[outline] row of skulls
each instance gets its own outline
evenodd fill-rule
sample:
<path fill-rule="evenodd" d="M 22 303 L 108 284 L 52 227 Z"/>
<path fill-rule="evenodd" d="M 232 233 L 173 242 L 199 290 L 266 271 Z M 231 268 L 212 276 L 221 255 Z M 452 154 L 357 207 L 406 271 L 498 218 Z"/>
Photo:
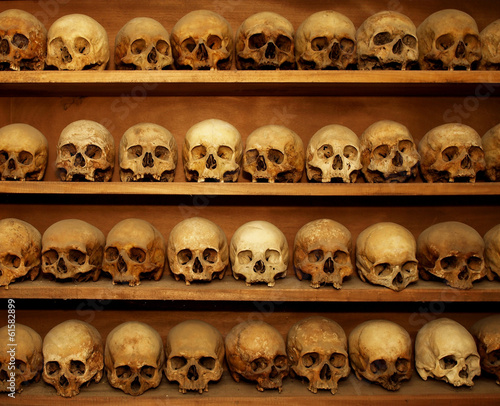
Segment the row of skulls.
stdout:
<path fill-rule="evenodd" d="M 291 262 L 298 280 L 309 280 L 312 289 L 328 284 L 339 290 L 345 278 L 351 276 L 356 268 L 362 281 L 400 291 L 421 277 L 426 280 L 439 280 L 456 289 L 471 289 L 474 282 L 486 277 L 491 280 L 500 277 L 500 224 L 493 227 L 482 237 L 472 226 L 456 221 L 440 222 L 425 229 L 417 238 L 404 226 L 391 222 L 379 222 L 365 228 L 357 237 L 354 253 L 351 233 L 343 224 L 330 219 L 312 220 L 301 227 L 295 236 L 291 261 L 287 239 L 280 229 L 268 221 L 256 220 L 245 223 L 236 230 L 229 243 L 222 229 L 212 221 L 201 217 L 191 217 L 176 224 L 170 233 L 167 241 L 151 223 L 143 219 L 129 218 L 118 222 L 105 237 L 99 229 L 84 221 L 76 219 L 61 220 L 49 226 L 42 236 L 38 230 L 23 220 L 12 218 L 0 219 L 0 286 L 6 286 L 17 280 L 35 279 L 41 270 L 44 275 L 57 280 L 97 281 L 102 270 L 112 276 L 113 284 L 139 285 L 142 279 L 160 280 L 167 265 L 176 280 L 184 280 L 187 286 L 194 282 L 222 279 L 230 264 L 234 278 L 244 280 L 247 286 L 259 283 L 274 286 L 277 279 L 284 278 Z"/>
<path fill-rule="evenodd" d="M 169 381 L 179 383 L 179 392 L 196 391 L 203 393 L 211 382 L 220 380 L 223 374 L 225 359 L 230 373 L 235 381 L 255 382 L 258 390 L 275 389 L 282 391 L 283 381 L 289 374 L 305 381 L 310 391 L 328 390 L 335 395 L 340 380 L 349 376 L 352 368 L 359 380 L 366 380 L 396 392 L 413 375 L 413 363 L 423 381 L 432 378 L 444 381 L 456 387 L 474 385 L 473 379 L 481 374 L 481 369 L 496 376 L 500 385 L 500 366 L 498 360 L 500 349 L 500 315 L 493 315 L 480 319 L 468 330 L 459 322 L 443 317 L 427 322 L 417 333 L 413 352 L 412 340 L 408 332 L 397 323 L 384 319 L 369 320 L 357 325 L 347 336 L 343 328 L 332 319 L 319 315 L 305 318 L 292 325 L 285 340 L 277 329 L 264 321 L 244 321 L 234 326 L 225 337 L 211 324 L 198 320 L 188 320 L 181 322 L 170 329 L 164 344 L 158 331 L 144 322 L 128 321 L 115 327 L 107 336 L 105 343 L 97 329 L 88 323 L 74 319 L 65 321 L 52 328 L 43 339 L 32 328 L 18 323 L 15 328 L 16 352 L 15 387 L 19 392 L 31 381 L 38 381 L 41 375 L 45 382 L 55 387 L 58 395 L 65 397 L 75 397 L 82 387 L 100 381 L 105 371 L 109 385 L 135 397 L 160 385 L 163 373 Z M 8 391 L 7 367 L 10 363 L 8 325 L 0 329 L 0 367 L 5 374 L 0 374 L 0 391 Z"/>
<path fill-rule="evenodd" d="M 314 134 L 305 149 L 302 139 L 292 130 L 282 125 L 264 125 L 253 131 L 247 138 L 244 147 L 240 132 L 228 122 L 218 119 L 207 119 L 193 125 L 185 135 L 182 148 L 182 156 L 185 178 L 194 182 L 236 182 L 242 170 L 250 175 L 253 182 L 300 182 L 305 169 L 308 180 L 314 182 L 334 182 L 355 183 L 361 172 L 366 182 L 404 182 L 415 178 L 419 171 L 426 182 L 453 182 L 458 181 L 475 182 L 478 174 L 484 173 L 486 178 L 492 181 L 500 180 L 500 123 L 493 127 L 481 137 L 473 128 L 465 124 L 453 123 L 442 124 L 429 130 L 417 144 L 406 126 L 393 120 L 380 120 L 369 126 L 359 137 L 347 127 L 339 124 L 326 125 Z M 77 120 L 63 128 L 57 143 L 56 166 L 59 178 L 64 181 L 110 181 L 114 172 L 115 152 L 114 138 L 104 126 L 92 120 Z M 161 125 L 145 122 L 134 125 L 125 131 L 120 141 L 118 151 L 121 181 L 173 181 L 178 159 L 177 143 L 172 133 Z M 28 124 L 14 123 L 0 128 L 0 180 L 42 180 L 48 160 L 48 142 L 40 131 Z"/>
<path fill-rule="evenodd" d="M 234 58 L 237 69 L 358 69 L 432 69 L 436 70 L 477 69 L 499 70 L 500 66 L 500 20 L 494 21 L 480 32 L 474 18 L 461 10 L 447 9 L 430 14 L 417 28 L 410 18 L 396 11 L 382 11 L 367 18 L 357 30 L 350 19 L 339 12 L 328 10 L 317 12 L 305 19 L 296 31 L 291 23 L 283 16 L 273 12 L 259 12 L 247 18 L 234 35 L 230 24 L 224 17 L 210 10 L 198 10 L 188 13 L 175 24 L 170 34 L 159 21 L 146 17 L 137 17 L 126 23 L 116 35 L 114 56 L 116 69 L 158 70 L 171 68 L 200 70 L 205 69 L 218 70 L 231 69 Z M 58 18 L 47 30 L 31 13 L 11 8 L 0 14 L 0 67 L 11 70 L 39 70 L 45 67 L 62 70 L 106 69 L 110 56 L 107 31 L 96 20 L 84 14 L 71 14 Z"/>

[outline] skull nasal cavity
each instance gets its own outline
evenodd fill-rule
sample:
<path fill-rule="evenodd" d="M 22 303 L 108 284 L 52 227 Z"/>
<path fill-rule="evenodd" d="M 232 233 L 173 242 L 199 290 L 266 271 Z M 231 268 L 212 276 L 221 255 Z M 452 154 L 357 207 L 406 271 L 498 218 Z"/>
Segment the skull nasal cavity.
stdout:
<path fill-rule="evenodd" d="M 401 39 L 397 41 L 395 45 L 394 45 L 392 50 L 394 54 L 398 55 L 402 53 L 403 49 L 403 44 Z"/>
<path fill-rule="evenodd" d="M 465 44 L 461 41 L 459 41 L 459 42 L 456 49 L 455 55 L 457 58 L 461 58 L 465 56 L 466 52 Z"/>
<path fill-rule="evenodd" d="M 341 54 L 340 44 L 337 42 L 336 41 L 333 45 L 329 55 L 329 58 L 333 61 L 334 61 L 338 60 Z"/>
<path fill-rule="evenodd" d="M 0 42 L 0 54 L 4 55 L 8 55 L 10 52 L 10 48 L 8 40 L 4 39 L 3 38 Z"/>
<path fill-rule="evenodd" d="M 257 170 L 260 171 L 264 171 L 268 168 L 267 167 L 264 157 L 261 155 L 260 155 L 257 160 Z"/>
<path fill-rule="evenodd" d="M 472 163 L 470 158 L 471 157 L 467 156 L 461 161 L 461 168 L 464 169 L 470 169 L 472 167 Z"/>
<path fill-rule="evenodd" d="M 201 61 L 204 61 L 208 59 L 208 53 L 204 44 L 203 43 L 199 45 L 197 52 L 197 59 Z"/>
<path fill-rule="evenodd" d="M 340 155 L 336 155 L 333 161 L 332 168 L 335 170 L 342 170 L 343 168 L 343 161 Z"/>
<path fill-rule="evenodd" d="M 325 363 L 320 372 L 320 376 L 321 380 L 325 381 L 329 381 L 332 377 L 332 375 L 330 367 L 326 364 Z"/>
<path fill-rule="evenodd" d="M 215 159 L 211 153 L 206 162 L 206 168 L 209 169 L 215 169 L 217 167 L 217 163 Z"/>
<path fill-rule="evenodd" d="M 189 369 L 187 374 L 187 378 L 192 381 L 194 381 L 198 380 L 199 376 L 199 375 L 195 366 L 193 364 Z"/>
<path fill-rule="evenodd" d="M 67 271 L 67 267 L 63 258 L 60 258 L 58 262 L 57 267 L 58 272 L 62 273 L 66 273 Z"/>
<path fill-rule="evenodd" d="M 268 44 L 268 45 L 265 52 L 265 57 L 268 59 L 274 59 L 276 55 L 276 46 L 272 42 Z"/>
<path fill-rule="evenodd" d="M 254 272 L 259 273 L 261 274 L 265 272 L 265 265 L 263 261 L 261 260 L 260 260 L 256 262 L 253 268 Z"/>
<path fill-rule="evenodd" d="M 8 162 L 8 169 L 11 170 L 15 170 L 16 168 L 15 160 L 14 159 L 10 159 Z"/>
<path fill-rule="evenodd" d="M 155 48 L 154 47 L 148 55 L 147 59 L 149 63 L 157 63 L 157 53 Z"/>
<path fill-rule="evenodd" d="M 392 160 L 393 165 L 397 167 L 402 166 L 403 163 L 403 159 L 402 155 L 398 152 L 396 152 L 394 158 Z"/>
<path fill-rule="evenodd" d="M 143 167 L 145 168 L 150 167 L 151 169 L 154 165 L 154 161 L 150 152 L 147 152 L 144 157 L 142 163 Z"/>
<path fill-rule="evenodd" d="M 203 271 L 203 267 L 201 263 L 198 258 L 196 258 L 193 265 L 193 272 L 196 273 L 202 273 Z"/>
<path fill-rule="evenodd" d="M 334 260 L 333 262 L 332 258 L 328 258 L 325 262 L 323 269 L 324 272 L 327 273 L 333 273 L 334 271 Z"/>
<path fill-rule="evenodd" d="M 75 162 L 74 164 L 76 167 L 81 166 L 79 167 L 84 167 L 85 165 L 85 160 L 82 154 L 80 153 L 78 153 L 75 158 Z"/>

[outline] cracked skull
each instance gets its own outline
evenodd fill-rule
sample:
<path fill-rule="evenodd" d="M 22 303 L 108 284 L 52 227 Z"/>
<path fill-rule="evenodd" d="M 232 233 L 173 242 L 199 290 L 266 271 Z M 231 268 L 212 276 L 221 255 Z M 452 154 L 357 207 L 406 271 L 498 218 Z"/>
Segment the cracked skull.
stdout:
<path fill-rule="evenodd" d="M 495 276 L 500 277 L 500 223 L 490 229 L 485 233 L 483 238 L 485 246 L 484 256 L 488 279 L 494 280 Z"/>
<path fill-rule="evenodd" d="M 480 69 L 485 70 L 500 70 L 500 19 L 494 21 L 481 31 L 480 35 L 482 58 L 480 62 Z"/>
<path fill-rule="evenodd" d="M 483 318 L 478 321 L 471 327 L 470 331 L 475 339 L 480 357 L 480 365 L 483 371 L 492 374 L 496 377 L 496 383 L 500 386 L 500 315 L 497 314 Z"/>
<path fill-rule="evenodd" d="M 485 171 L 487 178 L 491 181 L 500 181 L 500 124 L 497 124 L 485 133 L 481 139 L 482 147 L 484 152 L 485 166 Z"/>

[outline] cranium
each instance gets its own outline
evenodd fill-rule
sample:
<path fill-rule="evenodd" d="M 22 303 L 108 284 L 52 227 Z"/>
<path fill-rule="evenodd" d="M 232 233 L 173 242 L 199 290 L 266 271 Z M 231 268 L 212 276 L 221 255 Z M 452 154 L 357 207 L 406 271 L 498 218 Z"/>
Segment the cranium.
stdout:
<path fill-rule="evenodd" d="M 474 386 L 473 378 L 481 374 L 480 359 L 473 336 L 460 324 L 448 318 L 438 318 L 427 323 L 418 331 L 415 342 L 415 360 L 416 368 L 421 378 L 426 381 L 428 377 L 444 381 L 454 386 Z"/>
<path fill-rule="evenodd" d="M 44 135 L 38 130 L 30 125 L 22 123 L 15 123 L 0 128 L 0 180 L 8 180 L 35 181 L 42 180 L 46 169 L 48 157 L 48 142 Z"/>
<path fill-rule="evenodd" d="M 246 70 L 272 70 L 277 69 L 286 70 L 295 68 L 294 41 L 294 29 L 292 24 L 284 17 L 276 13 L 264 11 L 252 15 L 245 20 L 240 26 L 235 37 L 236 59 L 236 65 L 237 69 Z"/>
<path fill-rule="evenodd" d="M 500 70 L 500 18 L 490 24 L 480 32 L 481 49 L 482 57 L 480 64 L 480 69 L 487 70 Z"/>
<path fill-rule="evenodd" d="M 325 126 L 316 132 L 310 140 L 306 152 L 306 171 L 308 179 L 312 181 L 323 182 L 334 182 L 355 183 L 358 175 L 362 166 L 361 161 L 360 143 L 358 137 L 353 131 L 346 127 L 338 124 L 334 124 Z"/>
<path fill-rule="evenodd" d="M 339 380 L 348 376 L 350 371 L 347 348 L 347 337 L 341 326 L 333 320 L 320 316 L 313 316 L 301 320 L 294 324 L 290 329 L 287 336 L 287 353 L 291 365 L 291 369 L 295 374 L 308 380 L 308 388 L 312 393 L 317 393 L 318 389 L 328 389 L 333 395 L 337 392 Z"/>
<path fill-rule="evenodd" d="M 115 152 L 114 139 L 108 130 L 102 125 L 94 121 L 88 120 L 79 120 L 71 123 L 63 129 L 58 140 L 57 149 L 56 167 L 59 171 L 60 178 L 64 181 L 110 181 L 112 177 L 114 166 Z"/>
<path fill-rule="evenodd" d="M 289 258 L 289 253 L 288 244 L 283 232 L 274 225 L 266 221 L 261 221 L 258 220 L 245 223 L 236 230 L 232 237 L 230 245 L 230 258 L 234 279 L 244 278 L 248 287 L 253 283 L 264 282 L 271 287 L 275 285 L 275 280 L 286 276 Z"/>
<path fill-rule="evenodd" d="M 495 276 L 500 277 L 500 224 L 498 224 L 485 233 L 483 239 L 485 247 L 484 251 L 484 255 L 485 263 L 488 279 L 493 280 Z"/>
<path fill-rule="evenodd" d="M 288 183 L 299 182 L 303 174 L 305 162 L 304 149 L 303 143 L 300 137 L 293 131 L 282 125 L 266 125 L 256 129 L 248 136 L 243 157 L 243 170 L 251 175 L 253 182 L 264 181 L 271 183 L 278 182 Z"/>
<path fill-rule="evenodd" d="M 369 183 L 390 182 L 404 182 L 416 176 L 418 172 L 418 165 L 420 158 L 415 142 L 407 127 L 400 123 L 389 120 L 382 120 L 374 123 L 367 128 L 362 134 L 360 138 L 362 171 L 365 178 Z"/>
<path fill-rule="evenodd" d="M 500 181 L 500 124 L 498 124 L 482 135 L 481 142 L 484 153 L 485 165 L 485 173 L 489 180 L 494 181 Z"/>
<path fill-rule="evenodd" d="M 43 24 L 33 15 L 25 11 L 17 9 L 9 9 L 0 13 L 0 70 L 10 70 L 14 71 L 25 70 L 43 70 L 45 66 L 45 62 L 47 51 L 47 31 Z"/>
<path fill-rule="evenodd" d="M 91 325 L 85 322 L 71 319 L 58 324 L 49 331 L 44 339 L 42 348 L 44 363 L 42 375 L 44 381 L 55 387 L 57 394 L 63 397 L 72 397 L 78 395 L 82 386 L 87 385 L 94 381 L 98 384 L 103 374 L 103 343 L 99 332 Z"/>
<path fill-rule="evenodd" d="M 135 396 L 140 395 L 149 389 L 158 387 L 161 382 L 165 356 L 162 339 L 159 333 L 152 327 L 146 323 L 135 321 L 128 321 L 117 326 L 107 335 L 104 360 L 107 379 L 111 386 L 120 389 L 127 394 Z"/>
<path fill-rule="evenodd" d="M 185 176 L 188 181 L 206 182 L 204 181 L 237 182 L 240 171 L 240 167 L 243 147 L 240 133 L 235 127 L 224 121 L 217 119 L 209 119 L 197 123 L 188 130 L 185 137 L 182 152 Z"/>
<path fill-rule="evenodd" d="M 416 242 L 412 233 L 404 227 L 398 224 L 390 222 L 379 222 L 368 227 L 359 234 L 356 243 L 356 265 L 360 278 L 373 284 L 387 287 L 395 291 L 401 291 L 410 284 L 418 280 L 418 266 L 416 256 Z"/>
<path fill-rule="evenodd" d="M 357 30 L 356 35 L 358 59 L 358 65 L 359 69 L 368 70 L 380 69 L 397 70 L 405 70 L 416 69 L 418 66 L 418 45 L 416 28 L 411 19 L 404 15 L 395 11 L 382 11 L 368 17 Z"/>
<path fill-rule="evenodd" d="M 23 386 L 33 382 L 39 382 L 43 368 L 42 345 L 42 338 L 36 331 L 25 325 L 15 322 L 15 330 L 7 325 L 0 328 L 0 392 L 22 392 Z"/>
<path fill-rule="evenodd" d="M 424 230 L 417 239 L 417 259 L 421 277 L 428 280 L 433 276 L 445 281 L 447 285 L 459 289 L 471 289 L 473 282 L 482 278 L 486 275 L 486 270 L 484 258 L 484 240 L 475 229 L 463 223 L 455 221 L 445 221 L 433 225 Z"/>
<path fill-rule="evenodd" d="M 242 378 L 257 383 L 257 390 L 262 391 L 265 389 L 278 389 L 280 393 L 282 390 L 282 380 L 289 374 L 289 367 L 287 358 L 285 342 L 282 336 L 274 327 L 263 321 L 251 320 L 240 323 L 233 327 L 225 338 L 226 358 L 231 375 L 236 382 L 239 382 Z"/>
<path fill-rule="evenodd" d="M 481 58 L 481 43 L 477 25 L 474 19 L 469 15 L 462 11 L 454 9 L 444 9 L 436 12 L 427 17 L 420 25 L 417 30 L 417 34 L 419 42 L 419 61 L 422 69 L 431 70 L 470 70 L 476 68 Z"/>
<path fill-rule="evenodd" d="M 29 277 L 32 281 L 38 276 L 41 261 L 40 258 L 42 246 L 41 241 L 41 234 L 37 229 L 27 222 L 14 218 L 6 218 L 0 220 L 0 286 L 6 287 L 17 280 Z"/>
<path fill-rule="evenodd" d="M 356 41 L 355 37 L 356 31 L 354 25 L 350 19 L 344 15 L 338 12 L 330 10 L 325 10 L 313 14 L 303 21 L 297 30 L 295 36 L 295 56 L 297 63 L 298 69 L 351 69 L 356 66 L 357 62 Z"/>
<path fill-rule="evenodd" d="M 103 264 L 103 270 L 111 275 L 113 280 L 113 284 L 125 282 L 132 286 L 136 286 L 140 284 L 140 279 L 151 278 L 157 281 L 162 277 L 165 263 L 166 255 L 165 241 L 161 233 L 149 222 L 141 219 L 133 218 L 128 218 L 117 223 L 110 231 L 107 236 Z"/>
<path fill-rule="evenodd" d="M 167 253 L 169 265 L 171 271 L 176 280 L 184 279 L 187 286 L 194 281 L 210 281 L 216 278 L 222 279 L 229 264 L 228 243 L 225 235 L 223 231 L 218 225 L 207 219 L 199 217 L 191 217 L 180 222 L 171 230 L 167 245 Z"/>
<path fill-rule="evenodd" d="M 332 284 L 334 288 L 340 289 L 344 278 L 351 275 L 354 271 L 351 259 L 352 241 L 350 231 L 343 225 L 333 220 L 327 219 L 319 219 L 308 222 L 296 233 L 294 244 L 294 264 L 295 272 L 299 280 L 307 277 L 311 278 L 310 287 L 317 288 L 324 284 Z"/>
<path fill-rule="evenodd" d="M 170 41 L 170 35 L 160 22 L 154 19 L 146 17 L 136 17 L 126 23 L 117 34 L 115 40 L 115 65 L 116 69 L 132 70 L 160 70 L 172 68 L 173 60 L 172 51 Z"/>
<path fill-rule="evenodd" d="M 496 376 L 496 383 L 500 386 L 500 315 L 497 314 L 483 318 L 478 321 L 471 327 L 470 331 L 475 339 L 480 357 L 480 365 L 483 371 L 492 374 Z"/>
<path fill-rule="evenodd" d="M 410 336 L 404 328 L 393 322 L 386 320 L 369 320 L 358 325 L 352 330 L 348 338 L 349 356 L 353 370 L 359 380 L 366 379 L 379 385 L 388 390 L 395 391 L 400 389 L 403 381 L 410 379 L 413 371 L 412 364 L 412 344 Z"/>
<path fill-rule="evenodd" d="M 47 65 L 53 67 L 59 70 L 68 70 L 72 71 L 87 70 L 105 70 L 109 59 L 109 46 L 107 33 L 103 26 L 90 16 L 79 14 L 70 14 L 61 17 L 54 22 L 48 30 L 47 38 Z"/>
<path fill-rule="evenodd" d="M 119 154 L 120 176 L 122 182 L 131 181 L 174 181 L 175 171 L 177 163 L 177 145 L 174 137 L 167 129 L 157 124 L 151 123 L 139 123 L 129 128 L 122 136 L 119 146 Z"/>
<path fill-rule="evenodd" d="M 180 69 L 205 70 L 226 70 L 231 69 L 233 57 L 233 34 L 231 26 L 225 18 L 215 12 L 207 10 L 195 10 L 182 17 L 174 26 L 171 33 L 171 39 L 176 67 Z"/>
<path fill-rule="evenodd" d="M 79 281 L 98 280 L 101 270 L 105 240 L 105 236 L 99 229 L 84 221 L 76 219 L 65 219 L 52 224 L 43 234 L 42 239 L 42 272 L 59 280 L 72 279 Z"/>
<path fill-rule="evenodd" d="M 192 390 L 202 393 L 208 390 L 209 381 L 217 381 L 222 377 L 225 351 L 223 338 L 220 332 L 213 326 L 203 321 L 197 320 L 187 320 L 176 325 L 169 331 L 166 343 L 166 353 L 167 359 L 164 371 L 168 381 L 175 381 L 179 383 L 179 392 L 183 393 Z"/>

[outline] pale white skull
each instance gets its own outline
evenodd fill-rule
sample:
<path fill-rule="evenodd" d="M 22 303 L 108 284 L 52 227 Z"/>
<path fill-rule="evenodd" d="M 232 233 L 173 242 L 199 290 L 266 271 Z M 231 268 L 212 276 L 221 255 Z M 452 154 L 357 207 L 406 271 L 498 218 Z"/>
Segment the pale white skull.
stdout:
<path fill-rule="evenodd" d="M 44 364 L 42 375 L 44 381 L 55 387 L 57 394 L 63 397 L 72 397 L 78 395 L 82 386 L 90 384 L 93 380 L 96 384 L 101 380 L 103 373 L 104 346 L 101 336 L 95 327 L 83 321 L 71 319 L 63 322 L 52 328 L 45 336 L 42 349 Z"/>
<path fill-rule="evenodd" d="M 242 379 L 248 380 L 257 383 L 256 390 L 263 391 L 266 389 L 278 389 L 280 393 L 282 390 L 282 382 L 289 372 L 289 367 L 286 350 L 286 345 L 283 338 L 276 328 L 265 322 L 256 320 L 251 320 L 240 323 L 232 328 L 226 336 L 225 340 L 226 358 L 230 373 L 234 380 L 238 382 Z"/>
<path fill-rule="evenodd" d="M 57 145 L 57 153 L 56 164 L 61 180 L 66 181 L 110 181 L 114 170 L 115 151 L 114 140 L 109 131 L 102 125 L 94 121 L 88 120 L 78 120 L 67 125 L 61 132 Z"/>
<path fill-rule="evenodd" d="M 350 373 L 347 348 L 347 337 L 341 326 L 331 319 L 321 316 L 312 316 L 296 322 L 290 329 L 287 336 L 287 352 L 291 370 L 297 375 L 308 379 L 308 388 L 312 393 L 317 393 L 318 389 L 330 390 L 333 395 L 337 392 L 339 380 L 347 377 Z"/>
<path fill-rule="evenodd" d="M 171 40 L 176 67 L 180 69 L 205 70 L 229 70 L 232 66 L 234 49 L 232 28 L 226 19 L 220 15 L 210 10 L 195 10 L 182 17 L 174 26 L 171 33 Z"/>
<path fill-rule="evenodd" d="M 494 181 L 500 181 L 500 124 L 493 127 L 484 134 L 481 139 L 482 148 L 484 153 L 485 165 L 485 173 L 489 180 Z"/>
<path fill-rule="evenodd" d="M 46 169 L 48 157 L 48 142 L 44 135 L 38 130 L 30 125 L 22 123 L 16 123 L 0 127 L 0 180 L 38 181 L 42 179 Z"/>
<path fill-rule="evenodd" d="M 5 286 L 7 290 L 9 284 L 24 278 L 29 278 L 33 280 L 38 276 L 41 262 L 41 252 L 42 248 L 40 232 L 30 224 L 19 219 L 13 218 L 5 218 L 0 220 L 0 286 Z"/>
<path fill-rule="evenodd" d="M 162 277 L 166 258 L 166 251 L 165 242 L 163 236 L 152 224 L 145 220 L 134 218 L 128 218 L 117 223 L 109 232 L 107 236 L 103 264 L 103 270 L 111 275 L 114 284 L 121 283 L 128 283 L 130 287 L 139 285 L 141 279 L 151 278 L 157 281 Z"/>
<path fill-rule="evenodd" d="M 287 70 L 295 68 L 294 39 L 294 29 L 292 24 L 283 16 L 273 12 L 264 11 L 252 15 L 245 20 L 240 26 L 235 36 L 236 64 L 237 69 L 244 70 Z"/>
<path fill-rule="evenodd" d="M 463 223 L 456 221 L 445 221 L 433 225 L 425 229 L 419 236 L 417 240 L 417 259 L 421 277 L 425 279 L 438 278 L 453 288 L 462 289 L 472 289 L 474 281 L 479 280 L 486 276 L 486 269 L 484 257 L 484 241 L 480 234 L 473 228 Z"/>
<path fill-rule="evenodd" d="M 471 327 L 470 331 L 475 339 L 477 345 L 477 349 L 480 356 L 480 365 L 483 371 L 492 374 L 496 377 L 496 383 L 500 386 L 500 315 L 497 314 L 483 318 L 478 321 Z"/>
<path fill-rule="evenodd" d="M 332 69 L 336 70 L 353 69 L 357 63 L 356 38 L 356 30 L 354 25 L 348 17 L 338 12 L 330 10 L 325 10 L 313 14 L 303 21 L 295 33 L 295 55 L 298 68 L 303 70 L 308 69 Z"/>
<path fill-rule="evenodd" d="M 394 322 L 386 320 L 369 320 L 358 325 L 349 334 L 348 343 L 351 366 L 359 380 L 366 379 L 383 387 L 388 390 L 394 391 L 399 390 L 403 382 L 410 379 L 413 371 L 412 362 L 412 344 L 410 336 L 404 328 Z"/>
<path fill-rule="evenodd" d="M 121 139 L 119 146 L 119 156 L 120 176 L 121 182 L 134 181 L 155 181 L 170 182 L 174 180 L 175 172 L 178 156 L 177 145 L 174 137 L 167 129 L 157 124 L 151 123 L 139 123 L 126 130 Z"/>
<path fill-rule="evenodd" d="M 271 287 L 275 285 L 276 279 L 285 277 L 287 271 L 289 259 L 289 250 L 287 241 L 282 231 L 272 224 L 266 221 L 255 220 L 245 223 L 236 230 L 232 237 L 230 245 L 230 259 L 232 267 L 232 272 L 235 279 L 245 279 L 247 287 L 254 283 L 265 282 Z"/>
<path fill-rule="evenodd" d="M 163 25 L 153 18 L 145 17 L 136 17 L 126 23 L 117 34 L 115 40 L 115 52 L 114 56 L 116 69 L 129 70 L 159 70 L 170 69 L 173 63 L 172 49 L 170 42 L 170 35 Z"/>
<path fill-rule="evenodd" d="M 0 328 L 0 392 L 12 392 L 13 387 L 17 393 L 22 392 L 24 386 L 32 382 L 39 382 L 43 368 L 42 345 L 42 338 L 36 331 L 25 325 L 15 322 L 15 330 L 6 325 Z"/>
<path fill-rule="evenodd" d="M 418 27 L 417 32 L 419 47 L 419 60 L 421 69 L 430 70 L 467 70 L 476 69 L 481 57 L 481 43 L 477 25 L 474 19 L 468 14 L 462 11 L 454 9 L 444 9 L 436 12 L 428 16 Z"/>
<path fill-rule="evenodd" d="M 48 30 L 47 38 L 47 58 L 46 62 L 49 67 L 53 67 L 59 70 L 68 70 L 72 71 L 89 70 L 105 70 L 109 59 L 109 45 L 107 33 L 103 26 L 93 18 L 89 16 L 81 14 L 70 14 L 61 17 L 54 22 Z"/>
<path fill-rule="evenodd" d="M 23 10 L 15 9 L 9 9 L 0 13 L 0 71 L 5 70 L 19 71 L 20 70 L 44 70 L 47 51 L 47 31 L 43 24 L 33 15 Z"/>
<path fill-rule="evenodd" d="M 99 229 L 84 221 L 76 219 L 65 219 L 52 224 L 43 234 L 42 239 L 42 272 L 45 274 L 60 280 L 69 279 L 80 281 L 98 280 L 101 270 L 105 241 L 105 236 Z"/>
<path fill-rule="evenodd" d="M 382 11 L 368 17 L 357 30 L 356 35 L 358 59 L 358 69 L 367 70 L 381 69 L 390 70 L 409 70 L 418 68 L 418 44 L 416 27 L 410 18 L 405 15 L 395 11 Z"/>
<path fill-rule="evenodd" d="M 491 23 L 480 32 L 481 49 L 482 57 L 480 64 L 480 69 L 487 70 L 500 70 L 500 18 Z"/>
<path fill-rule="evenodd" d="M 306 173 L 309 180 L 319 182 L 334 182 L 355 183 L 358 175 L 362 167 L 361 158 L 360 142 L 358 136 L 351 130 L 343 125 L 333 124 L 324 127 L 317 131 L 310 140 L 306 152 Z"/>
<path fill-rule="evenodd" d="M 166 362 L 164 370 L 166 376 L 169 381 L 176 381 L 179 385 L 179 392 L 194 391 L 201 393 L 208 390 L 208 384 L 212 381 L 217 381 L 222 377 L 225 351 L 223 336 L 215 327 L 203 321 L 197 320 L 187 320 L 176 325 L 169 331 L 166 342 Z"/>
<path fill-rule="evenodd" d="M 184 170 L 187 181 L 206 182 L 204 181 L 236 182 L 239 175 L 243 148 L 241 136 L 238 130 L 232 125 L 222 120 L 216 119 L 209 119 L 197 123 L 188 130 L 185 136 L 182 150 Z"/>
<path fill-rule="evenodd" d="M 343 225 L 333 220 L 327 219 L 317 219 L 309 222 L 300 228 L 295 237 L 294 244 L 294 266 L 296 275 L 300 281 L 307 277 L 311 279 L 310 286 L 318 289 L 321 285 L 332 284 L 334 288 L 340 289 L 344 278 L 349 276 L 355 271 L 351 259 L 352 241 L 350 231 Z"/>
<path fill-rule="evenodd" d="M 243 158 L 243 170 L 251 175 L 253 182 L 263 181 L 271 183 L 286 183 L 299 182 L 303 174 L 305 163 L 305 155 L 303 143 L 300 137 L 293 130 L 281 125 L 265 125 L 254 130 L 247 138 Z"/>
<path fill-rule="evenodd" d="M 442 380 L 454 386 L 474 386 L 473 378 L 481 373 L 479 356 L 474 338 L 465 327 L 455 321 L 448 318 L 438 318 L 427 323 L 418 331 L 415 342 L 415 363 L 417 371 L 422 379 L 426 380 L 430 377 L 438 380 Z"/>
<path fill-rule="evenodd" d="M 376 285 L 381 285 L 396 291 L 400 291 L 406 288 L 409 284 L 418 281 L 418 266 L 416 256 L 416 240 L 412 233 L 404 227 L 398 224 L 391 222 L 380 222 L 372 225 L 363 230 L 358 236 L 356 243 L 356 266 L 361 280 L 369 282 Z"/>
<path fill-rule="evenodd" d="M 500 278 L 500 224 L 498 224 L 485 233 L 483 238 L 485 247 L 484 251 L 484 255 L 485 263 L 488 279 L 493 280 L 495 277 L 495 275 Z"/>
<path fill-rule="evenodd" d="M 162 339 L 159 333 L 152 327 L 146 323 L 135 321 L 128 321 L 117 326 L 107 335 L 104 361 L 107 379 L 111 386 L 117 388 L 130 395 L 137 396 L 142 394 L 149 389 L 158 387 L 161 383 L 165 357 Z"/>
<path fill-rule="evenodd" d="M 365 178 L 369 183 L 390 182 L 405 182 L 416 176 L 418 172 L 418 165 L 420 158 L 415 142 L 407 127 L 400 123 L 390 120 L 382 120 L 374 123 L 367 128 L 362 134 L 360 139 L 362 171 Z"/>
<path fill-rule="evenodd" d="M 180 222 L 171 230 L 167 245 L 167 254 L 170 270 L 176 280 L 184 280 L 187 286 L 194 281 L 204 281 L 208 282 L 216 278 L 222 279 L 229 264 L 229 256 L 227 239 L 223 231 L 218 225 L 207 219 L 199 217 L 191 217 Z"/>

